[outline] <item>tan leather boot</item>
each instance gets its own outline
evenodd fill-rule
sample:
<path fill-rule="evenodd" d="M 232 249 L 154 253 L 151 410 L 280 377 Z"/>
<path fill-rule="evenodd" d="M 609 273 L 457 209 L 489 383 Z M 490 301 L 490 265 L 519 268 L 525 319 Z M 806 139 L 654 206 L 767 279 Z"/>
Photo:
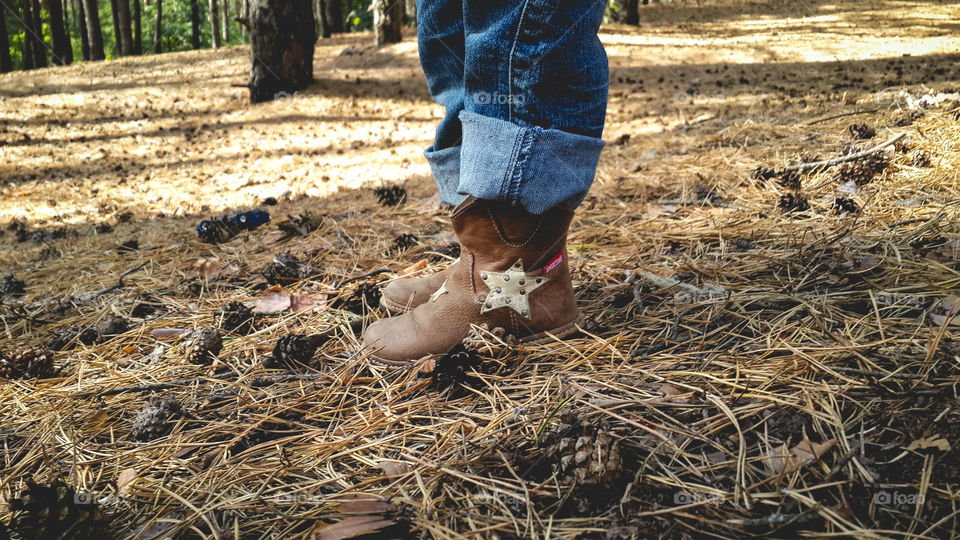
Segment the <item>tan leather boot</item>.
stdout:
<path fill-rule="evenodd" d="M 487 324 L 489 328 L 501 327 L 525 343 L 534 343 L 568 335 L 576 331 L 581 317 L 574 298 L 565 249 L 566 235 L 574 212 L 562 206 L 554 207 L 539 217 L 507 203 L 469 198 L 453 211 L 452 221 L 461 245 L 460 263 L 450 267 L 443 283 L 422 305 L 401 316 L 379 320 L 368 327 L 363 338 L 363 349 L 370 352 L 372 359 L 384 364 L 403 366 L 428 355 L 448 352 L 466 336 L 472 324 Z"/>
<path fill-rule="evenodd" d="M 446 281 L 453 267 L 460 262 L 457 260 L 444 270 L 429 275 L 400 279 L 389 282 L 382 290 L 380 303 L 390 314 L 401 314 L 411 310 L 426 302 L 430 297 Z"/>

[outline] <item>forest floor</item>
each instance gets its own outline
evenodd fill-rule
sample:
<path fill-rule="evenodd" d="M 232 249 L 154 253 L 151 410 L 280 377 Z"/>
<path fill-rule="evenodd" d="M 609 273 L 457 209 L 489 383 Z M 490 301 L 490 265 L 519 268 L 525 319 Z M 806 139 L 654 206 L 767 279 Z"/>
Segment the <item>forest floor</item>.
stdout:
<path fill-rule="evenodd" d="M 249 58 L 245 47 L 150 56 L 0 75 L 0 270 L 15 275 L 0 282 L 0 521 L 23 533 L 43 505 L 52 505 L 89 532 L 102 517 L 115 537 L 340 538 L 377 530 L 381 536 L 540 538 L 827 536 L 938 538 L 957 535 L 960 476 L 960 316 L 960 53 L 960 4 L 928 1 L 707 1 L 643 7 L 639 27 L 604 26 L 612 80 L 603 156 L 594 188 L 577 215 L 570 236 L 571 270 L 587 323 L 576 339 L 535 347 L 503 347 L 491 337 L 456 370 L 442 357 L 436 373 L 384 370 L 355 352 L 362 326 L 377 316 L 377 287 L 406 271 L 435 271 L 456 257 L 447 209 L 439 207 L 422 153 L 443 110 L 430 101 L 412 39 L 376 51 L 366 33 L 319 41 L 315 58 L 315 85 L 284 100 L 250 106 L 245 88 Z M 269 210 L 274 222 L 219 244 L 201 243 L 194 228 L 205 217 L 259 207 Z M 317 353 L 300 365 L 270 366 L 275 344 L 283 335 L 325 334 Z M 901 135 L 894 143 L 864 158 L 798 176 L 782 168 L 874 147 Z M 408 196 L 397 206 L 381 205 L 373 189 L 402 183 Z M 216 328 L 223 346 L 210 360 L 192 330 Z M 47 497 L 32 483 L 69 486 L 77 501 Z M 265 310 L 247 324 L 232 301 Z"/>

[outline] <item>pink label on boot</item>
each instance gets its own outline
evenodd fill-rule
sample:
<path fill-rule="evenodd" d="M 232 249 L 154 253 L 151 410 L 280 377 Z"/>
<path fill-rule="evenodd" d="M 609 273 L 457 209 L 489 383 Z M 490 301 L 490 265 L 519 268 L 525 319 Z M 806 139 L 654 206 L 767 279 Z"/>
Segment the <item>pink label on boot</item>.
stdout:
<path fill-rule="evenodd" d="M 559 252 L 555 257 L 548 262 L 544 268 L 544 273 L 546 274 L 557 268 L 561 264 L 563 263 L 563 252 Z"/>

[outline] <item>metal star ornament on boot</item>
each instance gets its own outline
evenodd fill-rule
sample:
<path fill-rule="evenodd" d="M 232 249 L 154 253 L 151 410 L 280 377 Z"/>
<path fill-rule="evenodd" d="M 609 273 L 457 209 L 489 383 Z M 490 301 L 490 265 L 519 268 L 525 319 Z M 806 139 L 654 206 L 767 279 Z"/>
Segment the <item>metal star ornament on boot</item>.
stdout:
<path fill-rule="evenodd" d="M 490 290 L 481 309 L 481 314 L 497 309 L 506 307 L 513 310 L 526 318 L 530 319 L 529 294 L 550 280 L 545 277 L 528 277 L 524 271 L 522 259 L 518 259 L 507 271 L 492 271 L 480 270 L 480 277 Z"/>

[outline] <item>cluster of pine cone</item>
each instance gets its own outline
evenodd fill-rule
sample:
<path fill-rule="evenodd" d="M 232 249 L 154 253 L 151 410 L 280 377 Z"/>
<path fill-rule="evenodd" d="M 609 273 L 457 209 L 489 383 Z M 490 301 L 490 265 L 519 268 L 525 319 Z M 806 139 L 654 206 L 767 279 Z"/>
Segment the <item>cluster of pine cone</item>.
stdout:
<path fill-rule="evenodd" d="M 561 424 L 546 437 L 546 454 L 551 460 L 554 470 L 560 478 L 562 483 L 583 486 L 609 486 L 623 477 L 623 464 L 619 439 L 606 422 L 588 417 L 579 417 L 566 410 L 561 416 Z"/>
<path fill-rule="evenodd" d="M 0 379 L 14 379 L 47 378 L 54 374 L 53 353 L 36 349 L 27 349 L 11 356 L 0 351 Z"/>
<path fill-rule="evenodd" d="M 49 484 L 40 484 L 28 482 L 19 497 L 9 501 L 9 506 L 13 513 L 13 517 L 8 527 L 15 536 L 27 540 L 56 539 L 105 540 L 111 537 L 107 522 L 95 502 L 86 500 L 84 496 L 78 497 L 76 491 L 60 481 Z M 7 533 L 0 523 L 0 537 Z"/>
<path fill-rule="evenodd" d="M 137 415 L 132 425 L 132 434 L 135 439 L 141 441 L 149 441 L 166 435 L 172 427 L 172 420 L 184 413 L 182 406 L 172 397 L 162 397 L 152 396 Z"/>

